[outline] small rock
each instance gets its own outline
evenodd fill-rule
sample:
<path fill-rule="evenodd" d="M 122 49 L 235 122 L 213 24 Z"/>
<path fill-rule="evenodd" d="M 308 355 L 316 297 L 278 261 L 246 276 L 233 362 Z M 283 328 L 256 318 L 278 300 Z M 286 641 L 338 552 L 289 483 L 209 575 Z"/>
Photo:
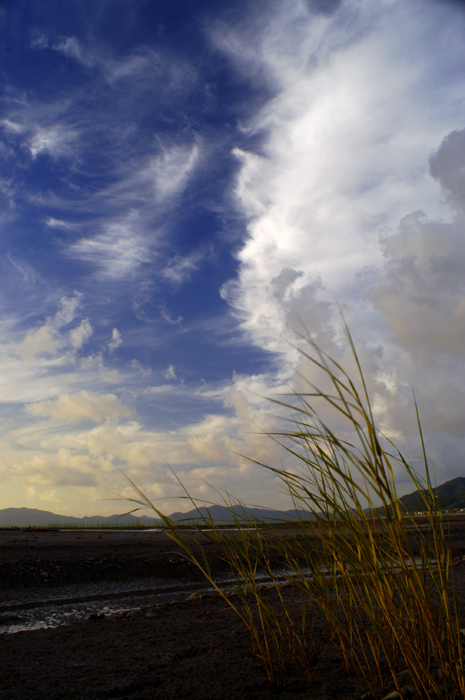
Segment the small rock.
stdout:
<path fill-rule="evenodd" d="M 87 621 L 93 622 L 98 621 L 104 620 L 105 619 L 105 615 L 102 613 L 92 613 L 87 617 Z"/>
<path fill-rule="evenodd" d="M 397 676 L 398 681 L 402 681 L 403 680 L 411 677 L 411 675 L 410 671 L 406 670 L 405 670 L 398 673 Z"/>

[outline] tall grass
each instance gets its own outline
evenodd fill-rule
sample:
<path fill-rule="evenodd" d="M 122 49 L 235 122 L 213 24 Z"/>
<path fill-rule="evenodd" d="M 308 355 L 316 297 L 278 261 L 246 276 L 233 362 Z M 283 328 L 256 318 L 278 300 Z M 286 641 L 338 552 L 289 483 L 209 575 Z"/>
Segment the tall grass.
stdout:
<path fill-rule="evenodd" d="M 255 654 L 265 666 L 271 682 L 276 680 L 276 667 L 285 667 L 289 658 L 313 671 L 317 641 L 312 634 L 315 615 L 323 615 L 330 633 L 327 653 L 337 652 L 347 671 L 355 671 L 375 694 L 389 673 L 400 691 L 399 671 L 408 670 L 411 683 L 420 697 L 465 698 L 464 660 L 460 629 L 460 604 L 455 586 L 446 523 L 436 504 L 418 415 L 419 442 L 423 453 L 422 473 L 417 472 L 394 445 L 377 431 L 363 373 L 349 332 L 347 336 L 357 367 L 355 380 L 335 361 L 309 342 L 308 352 L 301 350 L 302 355 L 320 371 L 329 390 L 321 390 L 303 378 L 305 390 L 294 396 L 274 401 L 291 413 L 286 429 L 269 435 L 295 460 L 292 471 L 262 464 L 278 478 L 298 509 L 308 512 L 310 517 L 296 521 L 296 537 L 283 536 L 279 527 L 249 518 L 235 516 L 236 531 L 227 533 L 217 527 L 207 511 L 203 523 L 212 529 L 202 536 L 221 547 L 235 582 L 235 597 L 230 597 L 216 584 L 203 548 L 198 549 L 135 485 L 137 507 L 151 507 L 163 521 L 166 531 L 237 614 L 251 634 Z M 396 491 L 396 475 L 420 491 L 427 526 L 421 528 L 414 516 L 402 510 Z M 320 403 L 336 412 L 342 431 L 337 435 L 314 407 Z M 257 583 L 257 570 L 265 571 L 272 581 L 273 597 Z M 287 588 L 283 588 L 283 576 L 276 573 L 276 558 L 285 564 Z"/>

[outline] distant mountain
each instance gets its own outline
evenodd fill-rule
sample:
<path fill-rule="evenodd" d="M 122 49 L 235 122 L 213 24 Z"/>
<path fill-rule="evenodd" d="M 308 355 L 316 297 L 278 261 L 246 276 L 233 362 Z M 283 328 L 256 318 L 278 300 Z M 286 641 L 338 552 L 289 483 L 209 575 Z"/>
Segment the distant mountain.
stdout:
<path fill-rule="evenodd" d="M 240 520 L 252 520 L 257 519 L 264 522 L 289 521 L 295 520 L 299 518 L 304 519 L 309 518 L 310 514 L 302 510 L 297 510 L 293 509 L 286 511 L 281 511 L 269 509 L 236 505 L 231 507 L 215 505 L 208 508 L 202 507 L 184 513 L 178 512 L 171 514 L 170 518 L 175 521 L 179 522 L 183 521 L 187 523 L 194 521 L 198 522 L 200 518 L 206 518 L 210 517 L 217 523 L 231 523 L 236 517 Z"/>
<path fill-rule="evenodd" d="M 131 515 L 93 516 L 80 518 L 60 515 L 50 512 L 36 509 L 22 508 L 7 508 L 0 511 L 0 527 L 38 527 L 61 526 L 71 526 L 76 525 L 77 527 L 103 525 L 107 526 L 112 524 L 119 525 L 142 525 L 147 526 L 158 524 L 157 520 L 146 516 L 138 517 Z"/>
<path fill-rule="evenodd" d="M 80 518 L 60 515 L 47 511 L 25 508 L 7 508 L 0 511 L 0 527 L 25 527 L 74 526 L 79 527 L 94 526 L 134 526 L 155 527 L 161 524 L 161 520 L 144 515 L 139 517 L 132 514 L 117 514 L 109 516 L 94 516 Z M 169 516 L 174 521 L 185 525 L 202 524 L 204 518 L 211 517 L 216 524 L 231 524 L 235 519 L 244 520 L 252 520 L 257 519 L 264 522 L 286 522 L 298 519 L 308 519 L 310 514 L 302 510 L 293 510 L 284 511 L 235 505 L 230 507 L 215 505 L 209 508 L 201 507 L 185 512 L 174 512 Z M 465 477 L 458 477 L 432 489 L 439 509 L 460 510 L 465 508 Z M 400 502 L 405 509 L 411 512 L 423 511 L 425 507 L 420 490 L 399 498 Z"/>
<path fill-rule="evenodd" d="M 458 477 L 432 489 L 434 496 L 435 496 L 438 509 L 445 510 L 459 510 L 465 507 L 465 477 Z M 421 495 L 424 491 L 416 491 L 404 496 L 399 499 L 400 502 L 405 509 L 411 512 L 423 511 L 426 507 Z"/>
<path fill-rule="evenodd" d="M 137 526 L 153 527 L 161 525 L 160 519 L 145 516 L 137 516 L 129 514 L 106 516 L 88 516 L 80 518 L 60 515 L 47 511 L 25 508 L 7 508 L 0 511 L 0 527 L 27 527 L 74 526 L 79 527 L 94 526 Z M 266 522 L 277 521 L 292 521 L 299 517 L 305 519 L 309 515 L 303 511 L 290 510 L 283 512 L 275 510 L 234 506 L 231 509 L 225 506 L 212 506 L 209 510 L 211 518 L 218 524 L 227 524 L 233 522 L 236 517 L 242 520 L 252 520 L 256 518 Z M 171 519 L 181 524 L 200 524 L 207 515 L 207 508 L 202 507 L 184 513 L 176 512 L 171 515 Z"/>

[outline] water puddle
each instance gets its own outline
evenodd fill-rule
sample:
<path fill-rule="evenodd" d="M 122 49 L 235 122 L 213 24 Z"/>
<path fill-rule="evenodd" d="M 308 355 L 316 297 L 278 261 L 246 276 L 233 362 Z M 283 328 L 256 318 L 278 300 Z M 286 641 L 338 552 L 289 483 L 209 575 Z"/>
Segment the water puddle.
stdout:
<path fill-rule="evenodd" d="M 69 586 L 65 588 L 36 591 L 32 594 L 22 591 L 0 602 L 0 634 L 5 634 L 57 627 L 85 620 L 92 614 L 110 615 L 139 609 L 189 595 L 197 591 L 206 591 L 210 590 L 205 583 L 189 582 L 168 585 L 164 582 L 151 579 L 142 581 L 103 587 L 99 585 Z"/>

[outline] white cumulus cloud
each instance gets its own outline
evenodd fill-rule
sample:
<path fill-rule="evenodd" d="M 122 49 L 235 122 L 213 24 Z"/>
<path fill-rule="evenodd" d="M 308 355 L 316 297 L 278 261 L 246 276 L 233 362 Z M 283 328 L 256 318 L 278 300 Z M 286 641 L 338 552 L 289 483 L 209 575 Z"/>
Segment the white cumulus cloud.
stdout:
<path fill-rule="evenodd" d="M 123 342 L 121 334 L 118 330 L 119 329 L 113 327 L 111 340 L 108 345 L 110 352 L 114 352 Z"/>
<path fill-rule="evenodd" d="M 121 416 L 129 417 L 131 413 L 130 409 L 124 407 L 114 394 L 94 395 L 86 391 L 81 391 L 74 395 L 62 394 L 56 399 L 34 403 L 28 406 L 28 412 L 35 416 L 47 417 L 60 422 L 72 422 L 91 421 L 99 423 L 106 419 Z"/>

